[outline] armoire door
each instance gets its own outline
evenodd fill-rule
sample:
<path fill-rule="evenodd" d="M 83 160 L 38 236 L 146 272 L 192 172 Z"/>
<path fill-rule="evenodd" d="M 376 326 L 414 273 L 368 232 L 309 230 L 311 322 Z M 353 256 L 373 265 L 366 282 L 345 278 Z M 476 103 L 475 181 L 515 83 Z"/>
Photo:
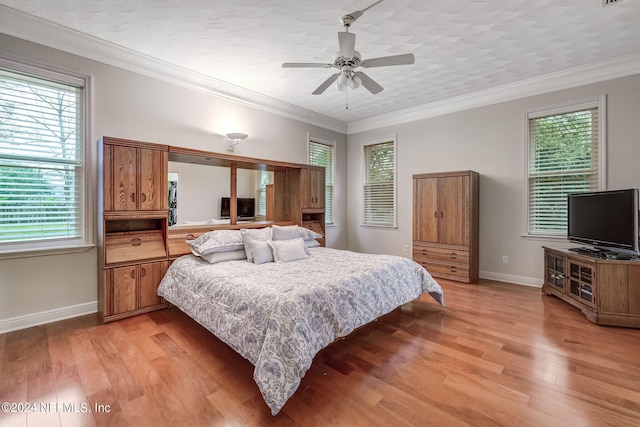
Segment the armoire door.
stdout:
<path fill-rule="evenodd" d="M 439 242 L 444 244 L 465 245 L 469 244 L 468 206 L 469 194 L 469 189 L 468 178 L 464 176 L 439 177 L 438 202 L 440 211 L 439 220 Z"/>
<path fill-rule="evenodd" d="M 422 178 L 414 180 L 414 197 L 413 195 L 415 209 L 413 231 L 413 240 L 425 242 L 438 242 L 438 225 L 440 213 L 438 205 L 438 178 Z"/>

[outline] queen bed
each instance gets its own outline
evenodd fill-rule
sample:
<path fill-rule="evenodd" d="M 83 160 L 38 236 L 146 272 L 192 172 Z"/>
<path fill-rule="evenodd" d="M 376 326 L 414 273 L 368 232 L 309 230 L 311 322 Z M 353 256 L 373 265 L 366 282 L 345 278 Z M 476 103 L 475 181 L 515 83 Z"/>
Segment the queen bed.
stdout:
<path fill-rule="evenodd" d="M 291 260 L 279 258 L 273 245 L 275 262 L 258 263 L 258 251 L 254 263 L 242 258 L 210 263 L 204 256 L 186 255 L 174 260 L 158 289 L 158 294 L 187 314 L 248 360 L 255 366 L 254 379 L 273 415 L 277 414 L 298 387 L 302 378 L 318 352 L 338 338 L 346 336 L 355 329 L 366 324 L 425 293 L 429 293 L 439 304 L 444 305 L 442 289 L 425 269 L 410 259 L 395 256 L 366 254 L 320 247 L 305 247 L 304 256 Z"/>

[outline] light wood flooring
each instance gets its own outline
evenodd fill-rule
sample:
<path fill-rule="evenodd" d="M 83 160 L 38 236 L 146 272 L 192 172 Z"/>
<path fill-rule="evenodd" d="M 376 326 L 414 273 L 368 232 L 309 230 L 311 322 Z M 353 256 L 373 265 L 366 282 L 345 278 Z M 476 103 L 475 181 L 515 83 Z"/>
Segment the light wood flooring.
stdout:
<path fill-rule="evenodd" d="M 595 326 L 577 310 L 553 297 L 542 295 L 539 289 L 486 281 L 473 286 L 442 281 L 447 307 L 442 309 L 426 295 L 319 352 L 296 393 L 277 416 L 271 416 L 252 378 L 252 365 L 178 310 L 170 309 L 100 326 L 92 315 L 0 335 L 0 402 L 37 403 L 34 413 L 0 413 L 1 426 L 334 426 L 461 426 L 465 425 L 544 426 L 640 426 L 640 330 Z"/>

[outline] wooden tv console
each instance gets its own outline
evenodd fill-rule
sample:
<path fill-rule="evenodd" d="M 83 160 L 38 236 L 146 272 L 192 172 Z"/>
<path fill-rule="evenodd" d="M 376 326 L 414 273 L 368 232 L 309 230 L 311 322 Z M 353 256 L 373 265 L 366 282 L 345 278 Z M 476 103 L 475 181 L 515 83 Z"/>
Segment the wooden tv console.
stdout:
<path fill-rule="evenodd" d="M 604 325 L 640 328 L 640 260 L 622 260 L 608 259 L 597 256 L 579 253 L 564 249 L 543 247 L 545 256 L 544 268 L 545 274 L 542 292 L 547 295 L 553 295 L 581 310 L 584 315 L 591 321 L 599 325 Z"/>

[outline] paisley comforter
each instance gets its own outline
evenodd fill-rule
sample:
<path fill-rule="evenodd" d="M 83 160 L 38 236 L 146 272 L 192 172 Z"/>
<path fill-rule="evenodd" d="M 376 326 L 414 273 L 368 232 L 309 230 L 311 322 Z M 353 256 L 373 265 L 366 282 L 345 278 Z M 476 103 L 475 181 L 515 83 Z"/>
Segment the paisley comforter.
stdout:
<path fill-rule="evenodd" d="M 444 305 L 442 289 L 426 270 L 410 259 L 394 256 L 365 254 L 326 248 L 311 248 L 309 257 L 302 260 L 257 265 L 243 260 L 212 264 L 192 255 L 183 256 L 172 263 L 158 289 L 158 294 L 179 308 L 255 365 L 254 378 L 273 415 L 277 414 L 298 387 L 301 379 L 309 368 L 315 355 L 334 340 L 412 300 L 427 291 L 438 303 Z"/>

